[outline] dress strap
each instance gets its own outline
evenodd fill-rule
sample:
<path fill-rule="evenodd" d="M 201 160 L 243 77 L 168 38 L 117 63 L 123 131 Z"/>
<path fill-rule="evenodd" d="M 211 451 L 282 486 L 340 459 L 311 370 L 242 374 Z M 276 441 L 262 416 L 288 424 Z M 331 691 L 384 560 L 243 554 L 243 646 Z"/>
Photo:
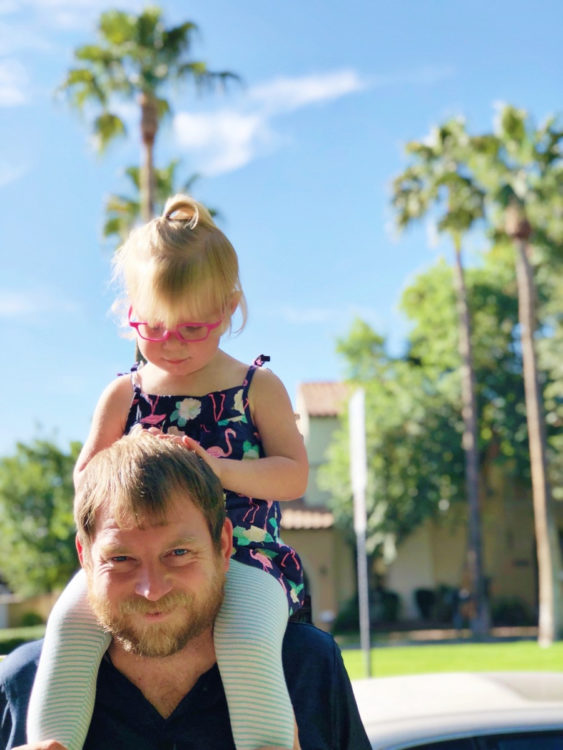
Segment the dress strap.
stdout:
<path fill-rule="evenodd" d="M 270 356 L 261 354 L 256 358 L 254 362 L 247 371 L 243 384 L 244 392 L 244 396 L 245 402 L 247 402 L 248 392 L 255 372 L 258 368 L 262 367 L 265 363 L 270 361 Z"/>
<path fill-rule="evenodd" d="M 140 363 L 133 364 L 128 372 L 123 372 L 117 373 L 117 376 L 120 377 L 124 375 L 129 375 L 131 383 L 135 392 L 141 392 L 141 388 L 138 379 L 137 373 L 140 366 Z"/>
<path fill-rule="evenodd" d="M 261 354 L 254 361 L 253 366 L 256 367 L 262 367 L 265 363 L 269 362 L 271 358 L 267 355 Z"/>

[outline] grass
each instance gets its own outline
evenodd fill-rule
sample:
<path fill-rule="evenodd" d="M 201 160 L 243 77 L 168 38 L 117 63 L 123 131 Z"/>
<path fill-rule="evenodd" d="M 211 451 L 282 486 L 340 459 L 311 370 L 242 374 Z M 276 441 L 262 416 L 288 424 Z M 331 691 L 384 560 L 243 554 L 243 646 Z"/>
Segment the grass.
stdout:
<path fill-rule="evenodd" d="M 434 672 L 475 671 L 517 671 L 522 670 L 563 671 L 563 641 L 557 642 L 549 648 L 540 648 L 535 641 L 512 641 L 514 642 L 437 644 L 404 646 L 388 646 L 371 649 L 372 676 L 385 676 Z M 43 637 L 45 625 L 38 626 L 6 629 L 0 629 L 0 654 L 6 654 L 22 643 Z M 364 653 L 359 649 L 342 647 L 343 659 L 351 679 L 359 679 L 366 676 Z"/>
<path fill-rule="evenodd" d="M 558 642 L 547 648 L 540 648 L 536 642 L 524 641 L 515 642 L 452 644 L 403 646 L 377 648 L 371 650 L 372 676 L 383 676 L 437 672 L 476 671 L 517 671 L 522 670 L 563 671 L 563 642 Z M 351 679 L 359 679 L 365 677 L 365 655 L 360 649 L 343 649 L 343 658 Z"/>
<path fill-rule="evenodd" d="M 38 626 L 0 629 L 0 654 L 7 654 L 19 645 L 28 641 L 37 639 L 43 637 L 45 629 L 45 625 L 36 625 Z"/>

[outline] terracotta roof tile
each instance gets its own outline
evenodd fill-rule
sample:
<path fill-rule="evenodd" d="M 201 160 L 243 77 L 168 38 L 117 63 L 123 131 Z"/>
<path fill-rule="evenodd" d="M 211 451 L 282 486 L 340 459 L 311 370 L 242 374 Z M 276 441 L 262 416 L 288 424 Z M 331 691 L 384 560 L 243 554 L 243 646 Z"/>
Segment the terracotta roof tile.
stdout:
<path fill-rule="evenodd" d="M 306 410 L 309 416 L 314 417 L 328 417 L 337 416 L 344 411 L 348 390 L 347 384 L 338 382 L 308 382 L 299 384 L 299 390 L 304 401 Z"/>
<path fill-rule="evenodd" d="M 334 518 L 332 513 L 325 506 L 309 506 L 301 499 L 293 501 L 281 503 L 282 515 L 282 520 L 281 524 L 282 528 L 295 530 L 331 528 L 334 523 Z"/>
<path fill-rule="evenodd" d="M 333 514 L 329 511 L 321 511 L 293 510 L 289 509 L 284 511 L 282 518 L 282 528 L 295 530 L 332 528 L 334 521 Z"/>

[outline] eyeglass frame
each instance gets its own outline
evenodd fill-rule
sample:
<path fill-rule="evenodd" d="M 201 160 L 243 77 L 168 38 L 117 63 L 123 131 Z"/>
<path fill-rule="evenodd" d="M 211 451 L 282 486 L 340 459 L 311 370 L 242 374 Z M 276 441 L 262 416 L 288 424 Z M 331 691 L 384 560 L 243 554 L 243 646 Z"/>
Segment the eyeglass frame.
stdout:
<path fill-rule="evenodd" d="M 164 329 L 164 333 L 160 338 L 155 338 L 144 336 L 138 328 L 142 325 L 150 325 L 145 321 L 132 321 L 131 317 L 133 310 L 133 306 L 130 306 L 128 314 L 128 322 L 130 327 L 134 328 L 142 340 L 153 342 L 163 342 L 169 339 L 173 334 L 180 342 L 198 343 L 208 339 L 211 331 L 220 326 L 223 321 L 223 317 L 214 323 L 210 323 L 187 321 L 179 324 L 173 329 Z M 195 339 L 191 339 L 182 337 L 178 329 L 186 326 L 197 327 L 203 327 L 207 329 L 205 336 Z"/>

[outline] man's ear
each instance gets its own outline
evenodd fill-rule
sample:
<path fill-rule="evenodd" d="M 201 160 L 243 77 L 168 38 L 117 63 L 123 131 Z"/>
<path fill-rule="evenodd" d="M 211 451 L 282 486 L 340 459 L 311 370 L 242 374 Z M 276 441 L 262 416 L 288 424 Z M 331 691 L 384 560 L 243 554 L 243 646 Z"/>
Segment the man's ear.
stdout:
<path fill-rule="evenodd" d="M 228 569 L 233 547 L 233 526 L 231 521 L 227 518 L 225 520 L 221 534 L 220 543 L 220 555 L 223 561 L 225 573 Z"/>

